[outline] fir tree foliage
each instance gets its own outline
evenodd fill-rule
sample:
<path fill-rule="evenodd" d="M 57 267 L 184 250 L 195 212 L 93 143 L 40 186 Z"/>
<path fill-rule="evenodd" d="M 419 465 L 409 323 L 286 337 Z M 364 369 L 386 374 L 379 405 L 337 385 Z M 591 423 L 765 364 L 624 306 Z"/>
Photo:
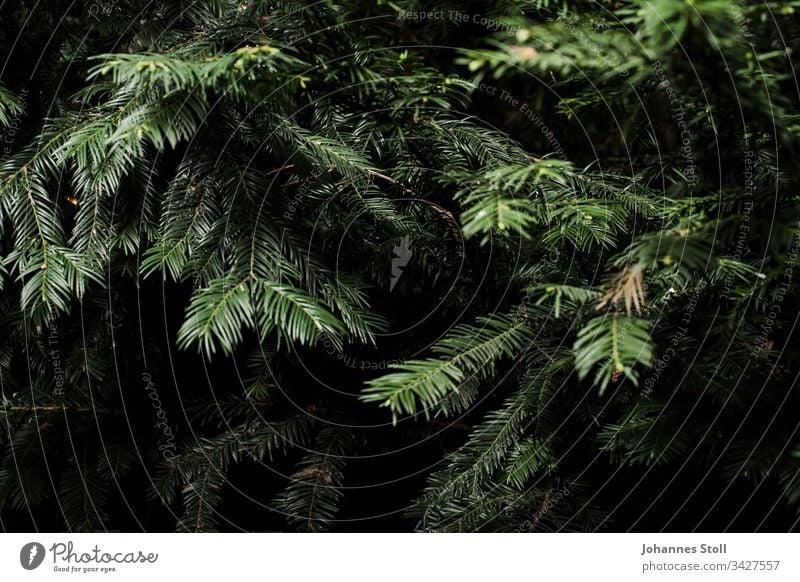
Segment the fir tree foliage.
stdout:
<path fill-rule="evenodd" d="M 199 0 L 113 3 L 107 15 L 59 0 L 45 5 L 14 2 L 4 4 L 0 40 L 9 63 L 0 82 L 0 283 L 0 386 L 0 524 L 4 528 L 36 527 L 48 508 L 55 519 L 43 527 L 70 530 L 348 530 L 367 522 L 359 505 L 423 531 L 590 531 L 606 528 L 793 528 L 800 494 L 796 339 L 798 228 L 798 95 L 790 60 L 800 51 L 795 2 L 501 0 L 489 2 L 324 2 Z M 683 508 L 670 518 L 633 507 L 618 475 L 640 484 L 636 498 L 708 488 L 768 499 L 770 508 L 733 524 Z M 427 21 L 412 16 L 422 11 L 482 17 Z M 409 449 L 422 451 L 411 461 L 385 462 Z M 391 498 L 375 483 L 394 482 Z M 41 66 L 31 69 L 28 55 L 41 55 Z"/>

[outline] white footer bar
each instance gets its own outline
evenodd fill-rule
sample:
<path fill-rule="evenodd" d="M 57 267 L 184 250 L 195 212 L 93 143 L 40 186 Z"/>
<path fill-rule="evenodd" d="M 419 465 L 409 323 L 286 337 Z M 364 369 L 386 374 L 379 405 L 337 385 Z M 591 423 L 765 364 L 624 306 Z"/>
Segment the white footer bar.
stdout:
<path fill-rule="evenodd" d="M 169 576 L 208 580 L 246 580 L 252 580 L 348 582 L 424 582 L 436 580 L 464 582 L 498 580 L 578 580 L 580 575 L 597 581 L 737 579 L 759 581 L 800 581 L 800 537 L 796 534 L 183 534 L 1 534 L 0 539 L 0 580 L 165 580 Z"/>

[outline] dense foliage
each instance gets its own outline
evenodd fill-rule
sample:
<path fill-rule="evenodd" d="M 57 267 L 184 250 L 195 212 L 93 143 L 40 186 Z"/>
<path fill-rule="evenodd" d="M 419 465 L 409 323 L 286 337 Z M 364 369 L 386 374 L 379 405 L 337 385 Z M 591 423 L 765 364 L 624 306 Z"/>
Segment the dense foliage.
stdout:
<path fill-rule="evenodd" d="M 800 500 L 797 333 L 800 235 L 800 121 L 793 53 L 800 54 L 799 2 L 704 0 L 498 0 L 490 2 L 228 1 L 11 2 L 0 2 L 1 263 L 0 328 L 0 526 L 5 530 L 361 530 L 488 531 L 793 529 Z"/>

